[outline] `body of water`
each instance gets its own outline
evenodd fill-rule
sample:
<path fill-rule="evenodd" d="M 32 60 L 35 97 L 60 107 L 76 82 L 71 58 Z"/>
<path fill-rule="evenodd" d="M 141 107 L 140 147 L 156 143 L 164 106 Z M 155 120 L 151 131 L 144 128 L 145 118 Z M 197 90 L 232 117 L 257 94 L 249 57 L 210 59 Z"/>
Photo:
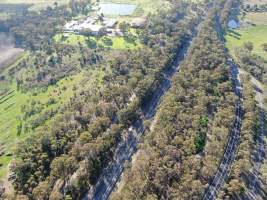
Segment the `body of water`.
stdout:
<path fill-rule="evenodd" d="M 106 15 L 129 15 L 133 14 L 134 10 L 136 9 L 136 5 L 131 4 L 127 4 L 111 3 L 100 3 L 99 6 L 100 8 L 99 13 L 102 13 Z"/>

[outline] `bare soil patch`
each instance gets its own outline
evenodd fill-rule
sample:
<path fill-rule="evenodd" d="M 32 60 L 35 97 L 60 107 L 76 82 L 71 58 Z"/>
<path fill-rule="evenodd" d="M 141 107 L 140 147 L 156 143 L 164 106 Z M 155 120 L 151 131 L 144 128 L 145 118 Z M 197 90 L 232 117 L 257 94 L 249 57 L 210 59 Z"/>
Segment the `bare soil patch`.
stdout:
<path fill-rule="evenodd" d="M 19 48 L 15 48 L 11 46 L 3 47 L 0 46 L 0 72 L 6 68 L 8 66 L 14 63 L 21 55 L 24 51 L 24 50 Z"/>

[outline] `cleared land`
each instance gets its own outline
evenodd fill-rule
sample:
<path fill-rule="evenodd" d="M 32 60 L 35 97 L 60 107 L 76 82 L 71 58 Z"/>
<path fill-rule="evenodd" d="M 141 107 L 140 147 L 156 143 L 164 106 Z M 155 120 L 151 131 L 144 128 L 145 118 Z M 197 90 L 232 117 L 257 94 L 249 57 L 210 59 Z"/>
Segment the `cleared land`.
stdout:
<path fill-rule="evenodd" d="M 254 47 L 252 52 L 260 56 L 261 56 L 267 60 L 267 52 L 263 50 L 262 44 L 267 43 L 267 39 L 266 35 L 267 31 L 267 26 L 257 26 L 255 27 L 250 27 L 242 28 L 242 29 L 231 32 L 228 32 L 228 33 L 226 37 L 227 42 L 227 46 L 230 50 L 231 53 L 233 53 L 235 47 L 239 47 L 240 46 L 244 43 L 249 41 L 252 42 Z"/>
<path fill-rule="evenodd" d="M 32 5 L 31 9 L 38 10 L 45 8 L 48 6 L 53 6 L 56 1 L 59 4 L 57 5 L 61 5 L 69 2 L 69 0 L 0 0 L 0 4 L 32 4 L 33 6 Z"/>

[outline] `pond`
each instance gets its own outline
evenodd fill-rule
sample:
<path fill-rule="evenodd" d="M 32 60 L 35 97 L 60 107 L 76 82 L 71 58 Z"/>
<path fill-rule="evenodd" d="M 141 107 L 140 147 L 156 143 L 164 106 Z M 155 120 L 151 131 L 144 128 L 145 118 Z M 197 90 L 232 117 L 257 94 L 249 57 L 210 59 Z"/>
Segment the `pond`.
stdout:
<path fill-rule="evenodd" d="M 136 5 L 130 4 L 112 3 L 100 3 L 99 6 L 100 8 L 99 13 L 102 13 L 106 15 L 129 15 L 133 14 L 134 10 L 136 9 Z"/>

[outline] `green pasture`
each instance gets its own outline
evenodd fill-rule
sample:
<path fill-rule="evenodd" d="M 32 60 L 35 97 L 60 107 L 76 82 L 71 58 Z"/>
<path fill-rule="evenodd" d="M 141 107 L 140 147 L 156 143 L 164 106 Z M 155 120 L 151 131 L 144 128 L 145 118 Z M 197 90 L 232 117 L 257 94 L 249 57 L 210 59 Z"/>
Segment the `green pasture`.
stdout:
<path fill-rule="evenodd" d="M 260 56 L 261 56 L 267 60 L 267 52 L 263 50 L 262 44 L 267 43 L 267 26 L 265 25 L 256 25 L 258 26 L 253 26 L 243 27 L 237 30 L 229 30 L 226 36 L 226 45 L 232 55 L 234 51 L 235 46 L 236 47 L 242 46 L 244 42 L 248 42 L 248 41 L 252 42 L 254 47 L 252 52 Z"/>
<path fill-rule="evenodd" d="M 17 127 L 21 122 L 19 118 L 22 114 L 21 111 L 21 107 L 33 101 L 34 100 L 46 105 L 46 107 L 41 111 L 43 112 L 36 114 L 39 115 L 45 112 L 46 110 L 51 109 L 58 107 L 68 100 L 74 93 L 73 86 L 78 85 L 79 83 L 84 77 L 83 73 L 82 73 L 62 79 L 55 85 L 51 86 L 45 91 L 23 93 L 16 90 L 16 86 L 15 82 L 9 85 L 9 90 L 5 93 L 0 96 L 0 153 L 2 154 L 0 157 L 0 178 L 2 178 L 6 175 L 8 170 L 7 167 L 8 164 L 12 158 L 9 154 L 13 151 L 16 146 L 17 142 L 25 138 L 29 133 L 22 132 L 19 136 L 17 133 Z M 55 99 L 55 103 L 51 105 L 47 105 L 47 101 L 51 98 Z M 28 120 L 32 119 L 37 116 L 33 116 Z M 2 84 L 0 87 L 7 87 Z"/>
<path fill-rule="evenodd" d="M 127 38 L 126 37 L 114 36 L 105 36 L 98 39 L 98 38 L 93 36 L 87 37 L 85 36 L 68 33 L 69 34 L 58 34 L 54 37 L 54 41 L 58 43 L 61 43 L 73 45 L 77 45 L 81 44 L 90 48 L 102 47 L 106 48 L 117 49 L 135 49 L 143 46 L 141 44 L 138 40 L 133 41 L 127 40 Z"/>

